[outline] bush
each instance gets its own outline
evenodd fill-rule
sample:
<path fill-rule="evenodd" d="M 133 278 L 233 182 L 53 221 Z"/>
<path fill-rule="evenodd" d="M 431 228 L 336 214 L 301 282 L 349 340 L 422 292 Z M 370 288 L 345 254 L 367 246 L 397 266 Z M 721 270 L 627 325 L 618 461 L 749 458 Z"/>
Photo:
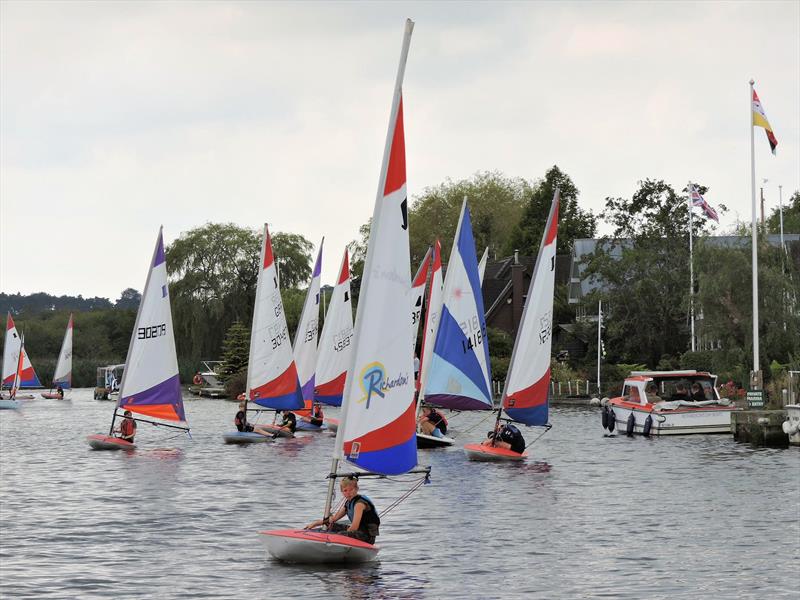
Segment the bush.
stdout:
<path fill-rule="evenodd" d="M 225 383 L 225 389 L 226 393 L 230 399 L 234 399 L 246 391 L 246 382 L 247 372 L 246 371 L 241 371 L 233 375 L 229 376 Z"/>

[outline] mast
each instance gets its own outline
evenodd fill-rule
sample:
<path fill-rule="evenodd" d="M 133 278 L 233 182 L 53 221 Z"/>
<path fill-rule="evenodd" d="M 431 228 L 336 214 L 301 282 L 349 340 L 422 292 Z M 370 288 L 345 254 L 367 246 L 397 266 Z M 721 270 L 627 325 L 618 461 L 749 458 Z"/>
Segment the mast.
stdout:
<path fill-rule="evenodd" d="M 751 217 L 752 253 L 752 321 L 753 343 L 753 374 L 756 378 L 759 371 L 759 347 L 758 324 L 759 319 L 758 312 L 757 246 L 757 219 L 754 144 L 754 112 L 753 105 L 754 81 L 752 78 L 749 83 L 750 89 L 749 97 L 750 127 L 751 171 Z M 758 383 L 760 389 L 760 377 Z"/>
<path fill-rule="evenodd" d="M 414 24 L 412 20 L 406 19 L 404 34 L 394 90 L 386 139 L 370 235 L 364 267 L 364 278 L 361 285 L 360 296 L 366 299 L 371 281 L 370 274 L 375 253 L 369 251 L 372 247 L 373 236 L 380 230 L 381 202 L 384 196 L 390 158 L 397 125 L 397 119 L 401 101 L 402 85 Z M 323 515 L 323 519 L 328 519 L 331 509 L 335 487 L 335 480 L 339 462 L 343 456 L 344 434 L 353 380 L 352 376 L 357 358 L 357 351 L 353 349 L 350 370 L 351 376 L 346 379 L 342 407 L 342 418 L 338 428 L 330 470 L 328 491 Z M 363 330 L 365 309 L 363 304 L 359 304 L 354 331 L 357 345 L 359 333 Z M 410 272 L 409 274 L 409 290 L 410 288 Z M 408 294 L 405 301 L 408 303 Z"/>
<path fill-rule="evenodd" d="M 254 312 L 256 311 L 263 291 L 263 283 L 264 267 L 266 252 L 266 245 L 268 242 L 268 224 L 264 223 L 262 239 L 262 246 L 260 255 L 259 270 L 257 282 L 256 296 L 254 302 Z M 244 408 L 245 421 L 247 418 L 247 407 L 249 400 L 251 390 L 250 379 L 250 370 L 253 364 L 253 357 L 255 345 L 252 334 L 253 328 L 253 323 L 251 323 L 251 337 L 248 358 L 248 367 L 246 375 L 245 403 Z"/>
<path fill-rule="evenodd" d="M 601 335 L 602 327 L 602 300 L 598 300 L 598 319 L 597 342 L 597 376 L 598 398 L 601 394 L 601 378 L 600 373 L 602 341 Z"/>

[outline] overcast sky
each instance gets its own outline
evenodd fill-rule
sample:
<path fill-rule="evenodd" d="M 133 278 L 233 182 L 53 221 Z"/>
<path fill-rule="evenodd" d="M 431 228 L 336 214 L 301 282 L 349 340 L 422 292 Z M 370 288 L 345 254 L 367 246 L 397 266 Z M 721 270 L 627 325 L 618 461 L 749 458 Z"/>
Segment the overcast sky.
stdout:
<path fill-rule="evenodd" d="M 731 209 L 716 231 L 727 232 L 737 220 L 750 221 L 750 109 L 748 80 L 752 77 L 778 140 L 777 156 L 771 156 L 763 130 L 755 130 L 757 181 L 766 178 L 767 209 L 777 206 L 780 183 L 785 203 L 800 183 L 800 2 L 534 2 L 514 3 L 42 2 L 1 2 L 0 14 L 0 292 L 98 295 L 115 300 L 125 287 L 142 289 L 159 224 L 163 224 L 166 242 L 205 222 L 226 222 L 302 234 L 315 243 L 326 236 L 322 283 L 333 283 L 344 247 L 372 213 L 405 17 L 416 20 L 404 85 L 408 188 L 412 198 L 428 187 L 490 169 L 533 181 L 556 163 L 580 189 L 580 206 L 598 213 L 606 196 L 630 197 L 641 178 L 663 179 L 679 190 L 691 179 L 710 187 L 705 200 Z"/>

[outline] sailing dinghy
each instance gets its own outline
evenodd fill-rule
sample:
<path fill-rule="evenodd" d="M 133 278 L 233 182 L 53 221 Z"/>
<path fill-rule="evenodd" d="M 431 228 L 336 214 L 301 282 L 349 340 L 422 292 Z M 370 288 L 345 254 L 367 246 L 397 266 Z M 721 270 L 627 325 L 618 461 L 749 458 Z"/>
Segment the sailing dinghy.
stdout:
<path fill-rule="evenodd" d="M 543 235 L 542 240 L 514 345 L 495 426 L 495 432 L 499 427 L 504 410 L 510 420 L 529 426 L 542 426 L 549 429 L 549 399 L 555 264 L 557 238 L 559 193 L 556 189 Z M 469 444 L 464 447 L 467 456 L 472 460 L 487 461 L 521 461 L 528 457 L 526 452 L 519 453 L 492 445 Z"/>
<path fill-rule="evenodd" d="M 347 249 L 345 249 L 336 285 L 332 293 L 330 302 L 319 344 L 319 350 L 316 368 L 316 385 L 314 391 L 314 400 L 330 406 L 341 407 L 347 373 L 352 357 L 353 320 L 350 287 L 349 257 Z M 339 419 L 325 418 L 325 424 L 330 431 L 338 431 Z"/>
<path fill-rule="evenodd" d="M 132 421 L 145 422 L 159 426 L 189 431 L 185 416 L 176 353 L 168 287 L 168 280 L 162 232 L 160 228 L 131 338 L 118 398 L 114 411 L 108 435 L 98 434 L 86 437 L 90 447 L 96 450 L 130 450 L 136 448 L 135 444 L 114 436 L 114 426 L 119 411 L 129 411 L 134 414 L 152 418 L 157 421 L 132 416 Z"/>
<path fill-rule="evenodd" d="M 22 379 L 23 367 L 23 362 L 24 352 L 20 351 L 17 355 L 17 363 L 13 380 L 12 379 L 9 398 L 4 398 L 0 399 L 0 409 L 18 409 L 21 407 L 21 403 L 17 396 L 19 385 Z M 20 342 L 20 349 L 24 351 L 24 337 Z"/>
<path fill-rule="evenodd" d="M 42 393 L 42 397 L 48 399 L 67 399 L 65 395 L 63 396 L 58 393 L 53 391 L 60 387 L 63 391 L 71 390 L 72 352 L 73 324 L 73 316 L 71 313 L 63 340 L 52 382 L 50 392 Z"/>
<path fill-rule="evenodd" d="M 262 244 L 251 334 L 245 396 L 245 415 L 249 402 L 274 411 L 292 411 L 305 408 L 291 345 L 277 277 L 277 273 L 268 226 L 264 224 Z M 257 426 L 260 431 L 244 432 L 236 431 L 223 434 L 224 442 L 231 444 L 240 444 L 264 441 L 273 437 L 293 437 L 294 434 L 274 423 Z"/>
<path fill-rule="evenodd" d="M 493 406 L 491 391 L 491 370 L 487 334 L 478 263 L 471 223 L 469 208 L 464 198 L 444 283 L 443 302 L 420 404 L 424 403 L 454 410 L 491 410 Z M 430 436 L 420 439 L 418 433 L 418 441 L 427 445 L 452 445 L 453 439 Z"/>
<path fill-rule="evenodd" d="M 10 389 L 13 385 L 17 373 L 18 359 L 22 356 L 22 374 L 17 386 L 16 401 L 35 398 L 32 394 L 19 394 L 19 388 L 41 388 L 42 386 L 25 350 L 21 345 L 21 341 L 10 312 L 7 315 L 7 320 L 2 373 L 2 389 Z"/>
<path fill-rule="evenodd" d="M 412 349 L 416 347 L 416 343 L 422 312 L 423 301 L 428 275 L 428 270 L 431 258 L 432 250 L 433 249 L 429 248 L 422 261 L 412 282 L 411 291 L 411 303 L 412 317 L 411 321 L 412 327 Z"/>
<path fill-rule="evenodd" d="M 413 23 L 407 20 L 377 196 L 373 216 L 357 314 L 352 354 L 353 358 L 345 384 L 341 422 L 336 436 L 323 519 L 331 516 L 336 479 L 345 475 L 337 470 L 341 460 L 367 472 L 360 476 L 396 475 L 411 472 L 416 465 L 414 381 L 412 356 L 410 352 L 411 334 L 407 319 L 411 284 L 408 232 L 403 112 L 401 87 Z M 379 551 L 378 546 L 327 530 L 288 529 L 262 531 L 269 553 L 280 560 L 305 563 L 362 562 L 373 560 Z"/>

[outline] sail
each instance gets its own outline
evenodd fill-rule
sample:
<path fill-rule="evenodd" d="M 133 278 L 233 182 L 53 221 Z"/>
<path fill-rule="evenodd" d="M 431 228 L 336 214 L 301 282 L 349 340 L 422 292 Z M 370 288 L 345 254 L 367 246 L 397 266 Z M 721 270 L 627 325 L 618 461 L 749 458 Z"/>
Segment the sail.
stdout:
<path fill-rule="evenodd" d="M 334 288 L 319 344 L 319 353 L 316 368 L 316 386 L 314 392 L 314 400 L 335 406 L 341 406 L 347 372 L 351 362 L 352 352 L 353 323 L 350 287 L 349 259 L 347 250 L 345 249 L 337 283 Z"/>
<path fill-rule="evenodd" d="M 290 341 L 278 283 L 276 269 L 268 227 L 265 223 L 263 235 L 260 268 L 258 279 L 251 334 L 247 381 L 247 398 L 258 405 L 279 410 L 292 410 L 304 408 L 304 404 Z"/>
<path fill-rule="evenodd" d="M 64 389 L 71 389 L 72 359 L 73 318 L 73 317 L 71 313 L 62 344 L 53 378 L 53 387 L 60 386 Z"/>
<path fill-rule="evenodd" d="M 529 425 L 545 425 L 548 421 L 548 398 L 550 379 L 555 262 L 557 238 L 559 193 L 556 189 L 547 221 L 527 296 L 520 326 L 517 334 L 504 388 L 502 403 L 503 408 L 511 419 Z"/>
<path fill-rule="evenodd" d="M 324 237 L 319 249 L 318 254 L 296 332 L 294 343 L 294 358 L 303 398 L 308 409 L 313 398 L 315 383 L 315 367 L 317 360 L 317 353 L 320 295 L 320 279 L 323 243 Z"/>
<path fill-rule="evenodd" d="M 483 282 L 485 270 L 488 259 L 489 248 L 488 245 L 485 249 L 481 259 L 478 266 L 479 276 L 479 280 L 481 287 Z"/>
<path fill-rule="evenodd" d="M 441 244 L 437 238 L 433 248 L 431 283 L 429 290 L 422 345 L 421 365 L 419 379 L 419 389 L 424 391 L 427 381 L 440 317 L 443 299 L 443 282 L 441 256 Z M 420 399 L 424 398 L 424 394 L 420 393 Z"/>
<path fill-rule="evenodd" d="M 186 421 L 182 399 L 175 344 L 162 230 L 160 229 L 132 334 L 119 393 L 118 407 L 132 412 L 165 420 L 182 422 Z"/>
<path fill-rule="evenodd" d="M 11 400 L 14 400 L 19 389 L 22 378 L 23 367 L 24 347 L 24 335 L 20 343 L 22 351 L 17 353 L 17 361 L 11 386 L 9 396 Z"/>
<path fill-rule="evenodd" d="M 22 365 L 21 379 L 17 387 L 21 388 L 32 387 L 42 387 L 39 379 L 22 344 L 18 334 L 13 320 L 9 312 L 7 316 L 6 334 L 5 338 L 2 377 L 2 388 L 10 388 L 13 384 L 17 370 L 21 347 Z"/>
<path fill-rule="evenodd" d="M 444 284 L 443 303 L 430 366 L 424 393 L 426 402 L 448 408 L 464 410 L 488 409 L 492 408 L 490 363 L 483 303 L 469 209 L 465 199 L 463 204 Z"/>
<path fill-rule="evenodd" d="M 412 344 L 412 348 L 416 348 L 416 343 L 421 317 L 423 298 L 424 297 L 431 254 L 431 248 L 429 248 L 419 267 L 411 285 L 411 306 Z"/>
<path fill-rule="evenodd" d="M 411 284 L 402 90 L 402 81 L 413 24 L 409 19 L 406 23 L 406 31 L 394 93 L 386 142 L 360 292 L 356 321 L 352 364 L 345 388 L 341 422 L 338 429 L 334 460 L 341 458 L 363 469 L 387 475 L 404 473 L 413 468 L 417 461 L 413 359 L 410 349 L 412 332 L 408 322 Z"/>

